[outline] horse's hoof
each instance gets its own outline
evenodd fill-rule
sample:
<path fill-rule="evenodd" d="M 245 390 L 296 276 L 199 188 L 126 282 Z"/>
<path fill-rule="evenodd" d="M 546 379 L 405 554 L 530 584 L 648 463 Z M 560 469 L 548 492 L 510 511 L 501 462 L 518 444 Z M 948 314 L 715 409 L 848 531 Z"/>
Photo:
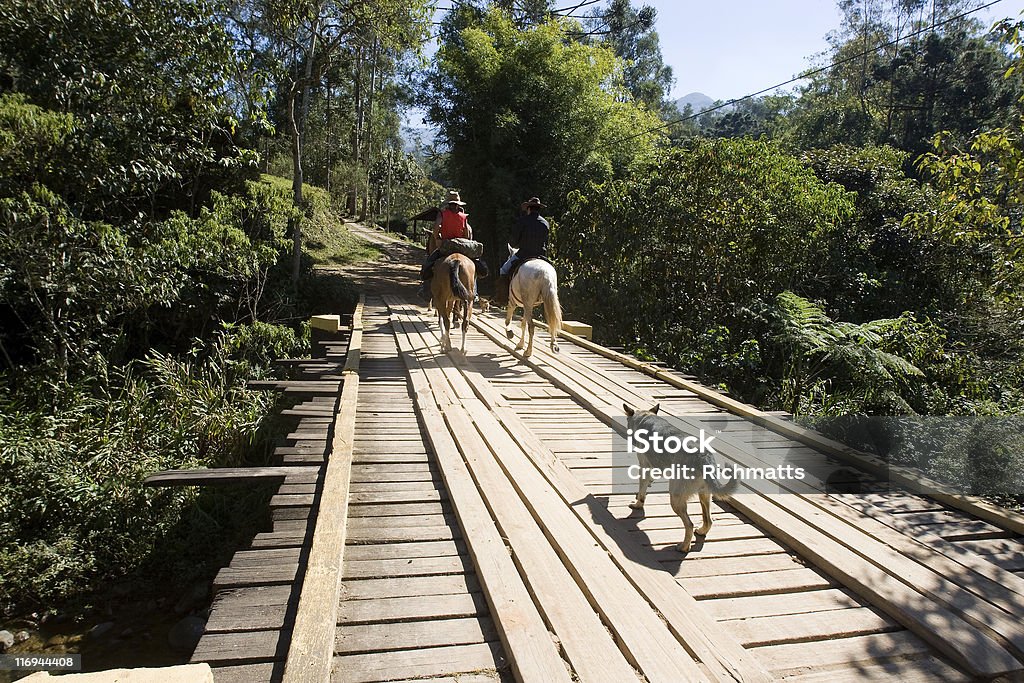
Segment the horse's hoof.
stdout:
<path fill-rule="evenodd" d="M 514 338 L 515 335 L 512 329 L 506 329 L 506 334 L 508 339 L 511 340 Z"/>
<path fill-rule="evenodd" d="M 551 347 L 552 353 L 558 353 L 559 351 L 559 345 L 553 343 Z"/>

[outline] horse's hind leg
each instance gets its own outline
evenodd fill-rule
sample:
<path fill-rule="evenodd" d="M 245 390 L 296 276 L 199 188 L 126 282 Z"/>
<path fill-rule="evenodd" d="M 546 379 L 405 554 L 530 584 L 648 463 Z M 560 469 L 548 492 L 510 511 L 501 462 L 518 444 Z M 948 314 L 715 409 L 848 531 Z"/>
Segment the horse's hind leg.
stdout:
<path fill-rule="evenodd" d="M 510 301 L 507 306 L 506 311 L 505 326 L 507 338 L 510 340 L 514 339 L 514 332 L 512 328 L 512 319 L 514 315 L 515 305 Z"/>
<path fill-rule="evenodd" d="M 533 318 L 533 308 L 531 305 L 528 310 L 524 310 L 524 326 L 525 330 L 528 330 L 529 338 L 528 344 L 524 356 L 528 357 L 532 355 L 534 343 L 535 331 L 535 322 Z"/>
<path fill-rule="evenodd" d="M 473 302 L 471 298 L 470 300 L 465 302 L 464 314 L 461 327 L 462 332 L 461 349 L 462 353 L 465 354 L 466 348 L 466 338 L 473 307 Z"/>
<path fill-rule="evenodd" d="M 441 337 L 441 351 L 446 352 L 451 349 L 450 334 L 450 324 L 451 307 L 449 302 L 444 305 L 438 307 L 439 324 L 442 332 Z"/>
<path fill-rule="evenodd" d="M 516 350 L 522 350 L 526 344 L 528 321 L 527 323 L 528 310 L 524 303 L 523 310 L 523 316 L 521 320 L 521 325 L 520 338 L 516 346 Z"/>

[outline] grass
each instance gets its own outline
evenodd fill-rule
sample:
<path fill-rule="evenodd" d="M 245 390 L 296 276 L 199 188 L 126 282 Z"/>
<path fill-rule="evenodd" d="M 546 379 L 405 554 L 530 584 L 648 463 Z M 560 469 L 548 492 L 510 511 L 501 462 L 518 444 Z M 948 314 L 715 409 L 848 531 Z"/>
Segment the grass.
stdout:
<path fill-rule="evenodd" d="M 303 184 L 303 196 L 307 203 L 307 208 L 303 226 L 303 239 L 305 251 L 316 265 L 344 266 L 376 259 L 383 253 L 372 244 L 350 232 L 345 225 L 340 212 L 336 210 L 330 195 L 322 188 Z M 276 190 L 290 196 L 291 192 L 291 181 L 286 178 L 264 174 L 260 179 Z"/>

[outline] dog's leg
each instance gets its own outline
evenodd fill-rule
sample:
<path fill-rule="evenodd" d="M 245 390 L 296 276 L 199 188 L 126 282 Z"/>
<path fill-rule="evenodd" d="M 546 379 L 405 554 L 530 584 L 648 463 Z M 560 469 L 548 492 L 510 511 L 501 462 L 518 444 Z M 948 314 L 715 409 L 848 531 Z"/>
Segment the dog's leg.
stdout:
<path fill-rule="evenodd" d="M 694 532 L 698 535 L 706 536 L 710 530 L 712 523 L 711 511 L 710 509 L 712 497 L 711 491 L 704 487 L 699 493 L 699 497 L 702 510 L 703 525 Z"/>
<path fill-rule="evenodd" d="M 685 529 L 685 536 L 683 542 L 677 546 L 681 552 L 686 553 L 690 550 L 694 533 L 694 526 L 692 521 L 689 516 L 687 509 L 687 495 L 680 493 L 670 493 L 670 500 L 673 511 L 682 519 Z"/>
<path fill-rule="evenodd" d="M 643 508 L 648 488 L 653 481 L 653 477 L 649 476 L 649 473 L 645 472 L 643 477 L 640 478 L 639 483 L 637 496 L 634 502 L 629 504 L 629 507 L 634 510 Z"/>

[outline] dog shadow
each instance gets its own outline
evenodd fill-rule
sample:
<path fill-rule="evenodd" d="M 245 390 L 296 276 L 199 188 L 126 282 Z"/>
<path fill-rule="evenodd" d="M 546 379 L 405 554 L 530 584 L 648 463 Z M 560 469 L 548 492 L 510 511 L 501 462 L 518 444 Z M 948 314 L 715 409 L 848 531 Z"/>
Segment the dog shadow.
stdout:
<path fill-rule="evenodd" d="M 620 549 L 627 558 L 637 563 L 659 569 L 674 576 L 678 574 L 684 560 L 702 550 L 706 541 L 705 536 L 694 535 L 689 552 L 683 553 L 678 549 L 678 543 L 682 541 L 685 532 L 680 521 L 678 541 L 658 548 L 646 531 L 638 528 L 639 522 L 647 517 L 644 509 L 632 509 L 628 515 L 619 518 L 610 507 L 610 499 L 606 496 L 588 496 L 589 497 L 575 502 L 573 506 L 586 505 L 590 506 L 597 505 L 603 507 L 613 519 L 607 522 L 627 531 L 633 543 L 618 543 L 618 534 L 608 534 L 611 538 L 615 539 Z M 592 507 L 592 521 L 599 526 L 606 526 L 602 519 L 594 515 Z"/>

